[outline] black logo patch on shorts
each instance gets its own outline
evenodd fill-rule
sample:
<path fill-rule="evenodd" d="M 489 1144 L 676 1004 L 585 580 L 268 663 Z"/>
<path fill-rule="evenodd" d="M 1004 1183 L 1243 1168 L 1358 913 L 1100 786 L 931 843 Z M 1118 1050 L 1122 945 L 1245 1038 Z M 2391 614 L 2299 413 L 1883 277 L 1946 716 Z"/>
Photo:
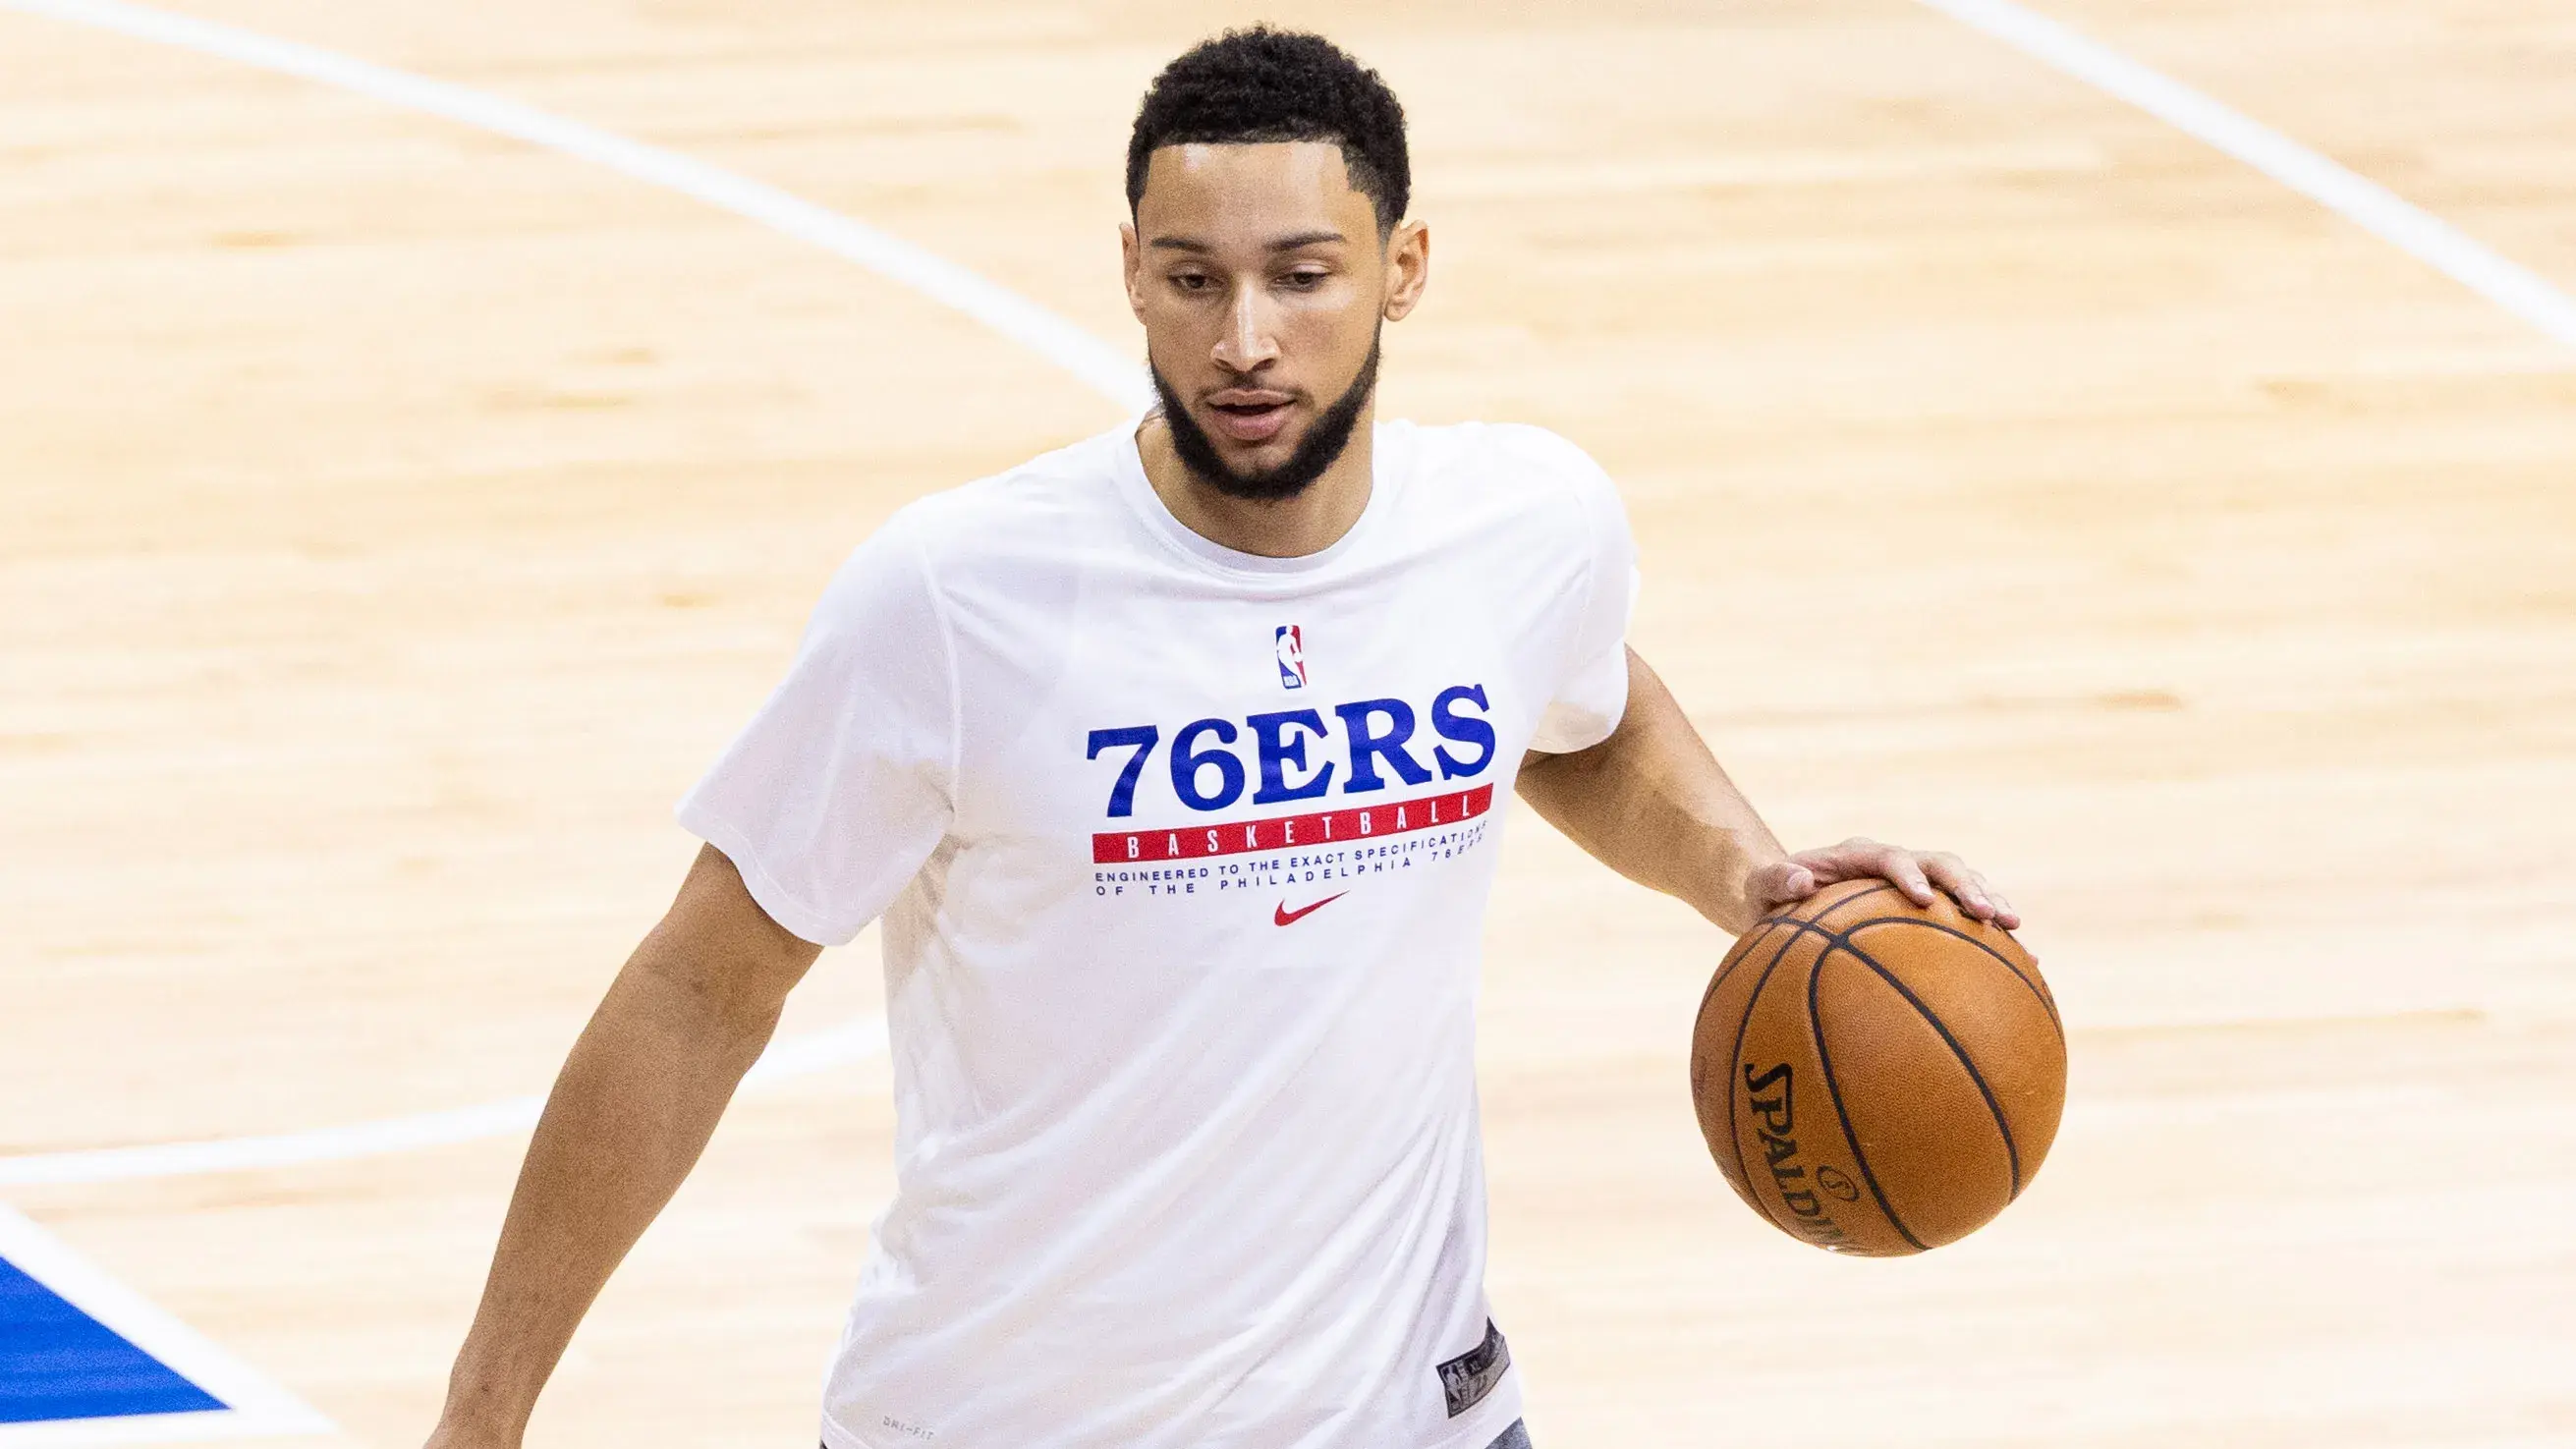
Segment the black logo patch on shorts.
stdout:
<path fill-rule="evenodd" d="M 1490 1394 L 1510 1365 L 1507 1342 L 1489 1318 L 1483 1342 L 1468 1352 L 1438 1365 L 1437 1370 L 1446 1401 L 1448 1416 L 1454 1418 L 1474 1407 Z"/>

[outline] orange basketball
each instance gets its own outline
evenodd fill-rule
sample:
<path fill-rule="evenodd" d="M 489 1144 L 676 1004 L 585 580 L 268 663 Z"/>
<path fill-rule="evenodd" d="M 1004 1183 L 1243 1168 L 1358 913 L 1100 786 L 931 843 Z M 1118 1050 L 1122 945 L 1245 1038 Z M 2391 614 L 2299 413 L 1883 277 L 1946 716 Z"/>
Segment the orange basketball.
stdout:
<path fill-rule="evenodd" d="M 1695 1029 L 1691 1076 L 1698 1117 L 1711 1152 L 1739 1196 L 1782 1231 L 1828 1251 L 1871 1256 L 1907 1255 L 1957 1240 L 1999 1214 L 2035 1176 L 2058 1130 L 2068 1059 L 2055 1004 L 2032 959 L 2007 932 L 1967 917 L 1946 897 L 1923 909 L 1883 880 L 1840 883 L 1756 925 L 1727 955 L 1704 996 Z"/>

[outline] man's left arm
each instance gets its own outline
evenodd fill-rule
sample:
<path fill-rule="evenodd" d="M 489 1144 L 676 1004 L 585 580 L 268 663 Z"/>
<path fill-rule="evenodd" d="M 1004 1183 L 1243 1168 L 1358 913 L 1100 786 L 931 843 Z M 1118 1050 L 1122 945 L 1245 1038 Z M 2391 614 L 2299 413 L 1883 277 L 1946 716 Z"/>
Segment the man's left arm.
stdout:
<path fill-rule="evenodd" d="M 1953 855 L 1909 850 L 1856 838 L 1834 847 L 1789 854 L 1725 773 L 1659 677 L 1630 649 L 1626 706 L 1618 727 L 1602 742 L 1567 754 L 1531 753 L 1522 765 L 1517 791 L 1537 812 L 1596 858 L 1633 881 L 1683 900 L 1722 929 L 1739 936 L 1765 914 L 1837 881 L 1876 877 L 1893 882 L 1919 905 L 1931 905 L 1936 889 L 1952 895 L 1968 915 L 2011 929 L 2019 926 L 2019 915 L 1983 878 Z"/>

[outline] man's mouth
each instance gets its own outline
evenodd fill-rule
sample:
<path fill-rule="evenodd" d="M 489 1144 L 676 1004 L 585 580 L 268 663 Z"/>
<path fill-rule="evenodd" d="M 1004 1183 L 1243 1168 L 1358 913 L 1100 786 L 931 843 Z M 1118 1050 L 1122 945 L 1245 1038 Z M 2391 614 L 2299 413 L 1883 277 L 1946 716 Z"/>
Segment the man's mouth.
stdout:
<path fill-rule="evenodd" d="M 1228 389 L 1212 395 L 1207 400 L 1217 431 L 1238 443 L 1257 444 L 1269 441 L 1285 427 L 1293 400 L 1289 394 L 1257 389 Z"/>

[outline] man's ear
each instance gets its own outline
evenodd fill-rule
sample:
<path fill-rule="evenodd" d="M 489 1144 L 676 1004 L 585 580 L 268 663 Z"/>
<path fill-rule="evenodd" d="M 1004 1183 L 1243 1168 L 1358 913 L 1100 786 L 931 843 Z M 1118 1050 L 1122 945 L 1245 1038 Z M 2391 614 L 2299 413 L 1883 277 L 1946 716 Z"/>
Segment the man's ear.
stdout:
<path fill-rule="evenodd" d="M 1143 321 L 1144 298 L 1141 271 L 1141 247 L 1133 220 L 1121 224 L 1120 229 L 1123 277 L 1131 309 L 1139 321 Z"/>
<path fill-rule="evenodd" d="M 1427 283 L 1430 255 L 1429 233 L 1426 225 L 1418 220 L 1398 224 L 1386 243 L 1387 279 L 1382 315 L 1389 321 L 1401 320 L 1415 308 Z"/>

